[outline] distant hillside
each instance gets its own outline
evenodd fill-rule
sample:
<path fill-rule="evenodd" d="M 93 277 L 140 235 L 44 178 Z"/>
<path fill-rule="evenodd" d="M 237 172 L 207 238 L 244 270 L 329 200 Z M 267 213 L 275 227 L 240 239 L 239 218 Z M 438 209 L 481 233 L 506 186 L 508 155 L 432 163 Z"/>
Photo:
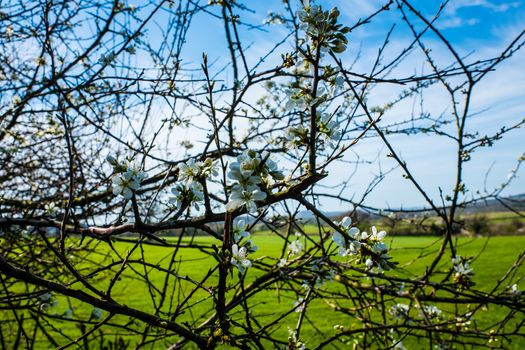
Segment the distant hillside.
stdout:
<path fill-rule="evenodd" d="M 510 206 L 513 210 L 521 211 L 525 210 L 525 193 L 503 198 L 499 200 L 492 199 L 474 204 L 467 207 L 461 211 L 466 214 L 470 214 L 484 212 L 493 212 L 508 211 Z"/>
<path fill-rule="evenodd" d="M 472 204 L 465 208 L 460 209 L 460 214 L 471 214 L 491 212 L 505 212 L 510 210 L 509 207 L 517 211 L 525 211 L 525 193 L 506 197 L 498 200 L 494 199 L 487 200 Z M 339 219 L 348 214 L 350 211 L 328 211 L 322 213 L 332 219 Z M 297 214 L 297 218 L 306 221 L 314 220 L 314 215 L 308 211 L 302 211 Z M 372 219 L 381 217 L 379 215 L 359 210 L 358 209 L 357 214 L 358 217 L 367 217 Z M 407 212 L 400 212 L 395 214 L 400 218 L 413 216 L 413 211 L 420 208 L 406 208 Z M 434 213 L 428 212 L 431 216 Z"/>

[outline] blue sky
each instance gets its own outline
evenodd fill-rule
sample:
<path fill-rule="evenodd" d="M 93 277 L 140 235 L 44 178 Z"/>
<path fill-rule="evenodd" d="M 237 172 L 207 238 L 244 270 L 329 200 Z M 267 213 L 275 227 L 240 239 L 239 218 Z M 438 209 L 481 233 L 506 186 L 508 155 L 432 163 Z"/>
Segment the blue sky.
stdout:
<path fill-rule="evenodd" d="M 520 32 L 525 28 L 525 1 L 467 0 L 451 0 L 435 24 L 468 63 L 495 56 Z M 490 134 L 504 125 L 514 124 L 525 117 L 525 50 L 521 50 L 487 77 L 475 90 L 471 112 L 479 113 L 469 122 L 469 126 L 481 134 Z M 389 139 L 409 165 L 415 176 L 434 199 L 438 199 L 440 188 L 446 194 L 451 192 L 454 177 L 453 166 L 455 150 L 451 142 L 443 138 L 421 135 L 408 137 L 393 136 Z M 466 184 L 472 191 L 490 189 L 505 181 L 510 170 L 515 166 L 517 157 L 525 151 L 525 128 L 510 133 L 493 147 L 480 150 L 473 155 L 473 160 L 465 164 L 465 174 Z M 371 63 L 367 58 L 375 55 L 391 25 L 397 23 L 385 55 L 386 60 L 396 56 L 412 38 L 408 29 L 402 22 L 399 11 L 392 9 L 378 17 L 371 23 L 351 33 L 348 37 L 350 43 L 343 57 L 346 62 L 352 62 L 359 53 L 360 57 L 353 69 L 360 73 L 367 73 Z M 183 55 L 188 66 L 198 68 L 202 52 L 207 52 L 210 63 L 217 59 L 216 68 L 228 62 L 222 21 L 199 14 L 195 19 Z M 401 171 L 394 171 L 368 199 L 367 204 L 382 207 L 411 207 L 423 205 L 422 198 L 402 176 Z M 247 52 L 249 62 L 256 62 L 274 43 L 283 39 L 287 32 L 278 26 L 269 26 L 263 31 L 242 29 L 240 35 Z M 336 6 L 341 10 L 340 21 L 349 26 L 381 7 L 385 1 L 338 0 L 334 1 L 317 1 L 325 8 Z M 269 11 L 282 12 L 282 2 L 277 0 L 256 1 L 246 2 L 255 12 L 240 12 L 241 18 L 251 23 L 262 23 Z M 385 147 L 378 141 L 371 140 L 359 144 L 353 151 L 366 158 L 379 158 L 381 169 L 386 170 L 395 165 L 386 155 Z M 378 163 L 370 166 L 363 166 L 350 180 L 350 190 L 344 195 L 358 197 L 379 169 Z M 424 111 L 435 115 L 447 110 L 450 106 L 450 98 L 438 88 L 426 91 Z M 424 66 L 421 54 L 415 53 L 392 72 L 392 77 L 405 77 L 417 72 L 429 72 L 429 68 Z M 422 39 L 441 64 L 452 63 L 453 58 L 443 45 L 430 33 Z M 389 85 L 378 89 L 370 95 L 369 103 L 381 104 L 396 96 L 401 91 Z M 436 12 L 440 2 L 418 0 L 411 3 L 430 19 Z M 525 173 L 522 169 L 513 183 L 504 193 L 508 195 L 525 192 Z M 385 118 L 392 121 L 405 117 L 411 110 L 412 104 L 405 104 L 391 111 Z M 342 179 L 350 172 L 347 167 L 339 165 L 330 170 L 336 178 Z M 325 210 L 340 209 L 339 203 L 326 200 L 323 204 Z M 276 53 L 265 65 L 272 68 L 281 57 Z M 488 181 L 484 177 L 490 169 Z"/>

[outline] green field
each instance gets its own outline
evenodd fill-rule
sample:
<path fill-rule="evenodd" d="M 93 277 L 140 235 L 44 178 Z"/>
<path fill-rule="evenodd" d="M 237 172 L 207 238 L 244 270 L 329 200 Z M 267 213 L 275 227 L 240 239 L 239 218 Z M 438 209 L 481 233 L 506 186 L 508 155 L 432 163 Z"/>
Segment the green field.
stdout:
<path fill-rule="evenodd" d="M 476 257 L 472 265 L 475 272 L 474 279 L 477 288 L 489 291 L 525 248 L 525 237 L 521 236 L 485 238 L 459 238 L 457 242 L 459 255 Z M 399 269 L 387 273 L 407 277 L 414 277 L 422 273 L 435 254 L 442 240 L 435 237 L 395 237 L 388 240 L 391 248 L 391 255 L 399 264 Z M 131 271 L 134 266 L 132 262 L 114 288 L 113 297 L 120 303 L 146 311 L 153 310 L 150 293 L 154 294 L 157 301 L 160 297 L 159 293 L 147 288 L 146 284 L 137 277 L 136 272 Z M 89 320 L 92 307 L 57 296 L 58 304 L 48 311 L 56 314 L 57 318 L 52 323 L 52 329 L 49 333 L 62 345 L 66 344 L 80 336 L 82 331 L 71 323 L 59 319 L 67 309 L 72 309 L 74 318 Z M 196 280 L 202 279 L 215 264 L 213 258 L 195 249 L 183 248 L 177 252 L 175 265 L 178 275 L 183 276 L 187 275 Z M 263 323 L 274 318 L 273 314 L 280 314 L 290 310 L 295 299 L 283 292 L 278 293 L 273 289 L 259 294 L 249 307 L 253 313 L 259 316 Z M 347 329 L 352 327 L 356 321 L 348 316 L 335 312 L 324 302 L 320 300 L 309 304 L 307 315 L 310 319 L 315 321 L 319 331 L 334 334 L 333 326 L 338 323 Z M 178 323 L 187 322 L 197 325 L 212 314 L 210 296 L 200 291 L 193 296 L 191 305 L 176 319 Z M 267 234 L 254 234 L 253 239 L 260 249 L 252 258 L 274 264 L 282 252 L 283 240 Z M 137 249 L 130 257 L 130 261 L 143 258 L 155 265 L 167 267 L 174 249 L 143 244 L 143 251 Z M 135 347 L 141 336 L 132 337 L 128 331 L 112 327 L 106 326 L 99 330 L 104 333 L 105 339 L 113 341 L 119 337 L 128 342 L 131 349 Z M 324 337 L 306 321 L 300 338 L 310 347 L 319 343 Z M 288 338 L 287 326 L 295 326 L 299 314 L 292 312 L 272 331 L 284 341 Z M 189 284 L 173 285 L 173 278 L 168 284 L 167 290 L 173 304 L 189 290 Z M 477 321 L 489 327 L 503 316 L 501 309 L 495 308 L 483 312 L 483 318 Z M 99 243 L 97 247 L 98 255 L 89 258 L 98 261 L 116 259 L 116 254 L 110 250 L 105 243 Z M 150 281 L 162 291 L 165 274 L 157 272 L 151 269 L 149 275 Z M 176 336 L 143 348 L 150 349 L 162 349 L 176 341 Z M 38 348 L 44 349 L 53 348 L 43 334 L 37 334 Z M 513 349 L 525 349 L 525 338 L 516 338 L 512 345 L 505 348 Z M 131 244 L 117 243 L 114 248 L 123 256 L 131 248 Z M 200 237 L 194 239 L 201 245 L 207 246 L 219 242 L 206 238 Z M 258 275 L 256 268 L 251 268 L 248 272 L 246 285 Z M 143 330 L 145 325 L 130 319 L 130 329 Z M 235 309 L 229 314 L 232 318 L 242 321 L 244 314 Z M 411 345 L 409 349 L 424 348 L 414 340 L 404 345 Z M 206 281 L 209 286 L 216 284 L 217 278 L 215 274 Z M 107 286 L 107 281 L 102 279 L 99 284 L 101 289 Z M 525 275 L 525 270 L 522 266 L 517 275 L 521 276 Z M 96 321 L 85 322 L 88 330 Z M 117 316 L 112 321 L 121 321 L 123 317 Z M 443 264 L 451 264 L 448 258 L 443 260 Z M 92 344 L 93 349 L 99 348 L 99 344 Z M 9 334 L 4 325 L 3 334 Z M 144 273 L 144 269 L 141 265 L 139 273 Z M 524 288 L 523 281 L 519 287 Z"/>

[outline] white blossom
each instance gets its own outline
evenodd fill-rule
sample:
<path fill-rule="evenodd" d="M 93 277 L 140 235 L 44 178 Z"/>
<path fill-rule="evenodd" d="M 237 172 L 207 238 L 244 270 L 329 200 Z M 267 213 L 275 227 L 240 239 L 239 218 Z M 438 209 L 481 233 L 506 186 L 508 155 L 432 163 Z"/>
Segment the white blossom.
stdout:
<path fill-rule="evenodd" d="M 300 123 L 298 126 L 292 127 L 287 128 L 285 136 L 287 140 L 287 146 L 293 149 L 307 144 L 308 141 L 309 129 Z"/>
<path fill-rule="evenodd" d="M 256 201 L 262 201 L 267 197 L 266 193 L 262 192 L 258 187 L 247 190 L 237 187 L 235 187 L 231 194 L 230 199 L 226 207 L 228 211 L 232 211 L 243 206 L 245 206 L 248 212 L 253 214 L 257 212 L 257 208 Z"/>
<path fill-rule="evenodd" d="M 190 191 L 192 196 L 191 197 L 190 202 L 194 205 L 197 210 L 199 210 L 198 202 L 202 202 L 204 200 L 203 185 L 198 182 L 192 182 L 189 188 Z"/>
<path fill-rule="evenodd" d="M 337 324 L 333 326 L 333 328 L 336 332 L 340 332 L 344 331 L 344 326 L 342 325 Z"/>
<path fill-rule="evenodd" d="M 279 260 L 277 264 L 277 266 L 281 268 L 285 266 L 287 264 L 287 260 L 286 258 L 283 258 L 279 259 Z"/>
<path fill-rule="evenodd" d="M 185 182 L 190 182 L 195 179 L 199 177 L 201 173 L 201 169 L 203 165 L 203 163 L 199 161 L 196 162 L 194 159 L 190 159 L 185 163 L 183 163 L 178 166 L 179 172 L 179 180 Z"/>
<path fill-rule="evenodd" d="M 456 276 L 467 276 L 473 272 L 473 271 L 469 264 L 460 257 L 456 257 L 452 259 L 454 271 Z"/>
<path fill-rule="evenodd" d="M 427 306 L 423 306 L 423 310 L 421 310 L 421 314 L 422 316 L 426 315 L 429 319 L 441 317 L 442 311 L 437 307 L 433 305 L 429 305 Z"/>
<path fill-rule="evenodd" d="M 282 349 L 293 350 L 305 350 L 306 348 L 305 343 L 302 342 L 297 339 L 297 334 L 295 330 L 289 327 L 288 328 L 289 335 L 288 339 L 289 345 L 282 348 Z"/>
<path fill-rule="evenodd" d="M 371 268 L 373 267 L 374 263 L 375 262 L 371 259 L 370 258 L 366 259 L 365 263 L 366 267 L 370 269 Z"/>
<path fill-rule="evenodd" d="M 8 25 L 6 28 L 6 36 L 8 40 L 11 40 L 12 36 L 13 38 L 14 31 L 12 27 Z"/>
<path fill-rule="evenodd" d="M 113 190 L 112 190 L 114 195 L 122 194 L 124 198 L 129 199 L 132 197 L 134 191 L 136 191 L 140 189 L 141 182 L 147 177 L 147 174 L 141 170 L 140 166 L 136 163 L 128 163 L 122 164 L 118 164 L 114 165 L 115 170 L 123 170 L 114 175 L 112 179 Z M 115 159 L 109 156 L 108 157 L 108 161 L 112 162 Z"/>
<path fill-rule="evenodd" d="M 171 191 L 174 196 L 169 199 L 170 203 L 175 204 L 177 210 L 179 210 L 181 206 L 183 198 L 183 193 L 184 189 L 181 185 L 177 185 L 171 188 Z"/>
<path fill-rule="evenodd" d="M 285 106 L 286 111 L 287 110 L 300 109 L 304 109 L 309 106 L 310 102 L 308 100 L 308 95 L 304 94 L 302 90 L 297 88 L 291 88 L 284 91 L 285 95 L 289 98 Z"/>
<path fill-rule="evenodd" d="M 293 240 L 289 245 L 290 254 L 293 255 L 298 255 L 303 249 L 303 244 L 299 241 L 301 240 Z"/>
<path fill-rule="evenodd" d="M 278 167 L 277 163 L 273 160 L 269 158 L 268 158 L 265 163 L 268 172 L 271 176 L 277 180 L 283 180 L 285 177 L 282 171 L 278 169 Z"/>
<path fill-rule="evenodd" d="M 385 238 L 387 234 L 386 231 L 383 231 L 377 232 L 377 230 L 375 226 L 372 226 L 372 233 L 371 237 L 372 239 L 381 241 L 382 240 Z"/>
<path fill-rule="evenodd" d="M 45 205 L 44 208 L 47 214 L 51 216 L 51 217 L 55 217 L 58 213 L 60 209 L 54 202 L 52 202 Z"/>
<path fill-rule="evenodd" d="M 343 232 L 334 232 L 332 239 L 338 248 L 338 255 L 345 257 L 345 256 L 358 255 L 357 260 L 364 261 L 368 270 L 375 266 L 379 274 L 385 270 L 391 269 L 388 263 L 390 258 L 387 253 L 388 249 L 387 245 L 382 241 L 386 236 L 386 231 L 378 231 L 375 226 L 371 228 L 371 234 L 364 232 L 360 232 L 358 228 L 352 227 L 352 221 L 350 217 L 345 217 L 337 224 Z"/>
<path fill-rule="evenodd" d="M 257 213 L 257 201 L 262 201 L 268 196 L 259 185 L 263 182 L 263 177 L 268 181 L 270 176 L 276 179 L 283 179 L 284 175 L 277 169 L 276 163 L 267 157 L 266 161 L 263 165 L 260 155 L 257 152 L 249 150 L 244 152 L 237 156 L 237 160 L 229 165 L 228 178 L 234 181 L 231 190 L 231 194 L 226 207 L 228 211 L 232 211 L 243 206 L 251 213 Z"/>
<path fill-rule="evenodd" d="M 319 131 L 324 137 L 325 142 L 332 148 L 335 148 L 336 144 L 341 138 L 341 133 L 339 130 L 339 124 L 335 120 L 329 119 L 334 117 L 331 117 L 328 114 L 324 114 L 321 119 L 318 126 Z"/>
<path fill-rule="evenodd" d="M 250 267 L 252 263 L 251 262 L 247 257 L 248 253 L 248 249 L 244 246 L 239 248 L 238 244 L 233 244 L 232 247 L 232 256 L 230 261 L 233 266 L 237 267 L 238 271 L 242 273 L 246 268 Z"/>
<path fill-rule="evenodd" d="M 112 180 L 113 188 L 113 194 L 116 195 L 122 194 L 124 198 L 129 199 L 132 197 L 133 191 L 131 190 L 135 190 L 140 187 L 140 183 L 138 179 L 132 178 L 128 172 L 124 173 L 115 175 Z"/>
<path fill-rule="evenodd" d="M 253 170 L 248 169 L 249 163 L 243 171 L 241 167 L 242 164 L 235 162 L 230 164 L 229 168 L 228 177 L 229 178 L 238 182 L 241 186 L 245 187 L 259 184 L 262 180 L 260 176 L 253 175 Z"/>
<path fill-rule="evenodd" d="M 306 303 L 304 302 L 304 298 L 300 297 L 298 300 L 293 303 L 293 305 L 295 308 L 295 312 L 303 312 L 304 308 L 305 310 Z"/>
<path fill-rule="evenodd" d="M 339 247 L 338 254 L 343 257 L 349 255 L 356 254 L 361 245 L 358 241 L 353 239 L 359 234 L 359 230 L 355 227 L 351 227 L 352 221 L 350 217 L 346 216 L 341 221 L 338 226 L 351 238 L 348 242 L 341 233 L 336 231 L 332 236 L 332 239 L 336 244 Z"/>
<path fill-rule="evenodd" d="M 410 310 L 409 306 L 405 304 L 397 303 L 399 304 L 394 305 L 389 309 L 389 313 L 391 314 L 393 318 L 400 320 L 403 320 L 407 318 Z"/>

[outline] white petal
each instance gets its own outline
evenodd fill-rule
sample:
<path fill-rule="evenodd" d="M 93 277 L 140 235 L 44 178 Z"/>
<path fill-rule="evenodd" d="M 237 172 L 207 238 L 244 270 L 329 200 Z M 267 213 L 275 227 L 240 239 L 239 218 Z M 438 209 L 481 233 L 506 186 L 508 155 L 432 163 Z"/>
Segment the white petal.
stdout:
<path fill-rule="evenodd" d="M 237 223 L 237 227 L 240 229 L 244 229 L 246 226 L 245 221 L 241 219 L 241 221 L 240 219 Z"/>
<path fill-rule="evenodd" d="M 128 188 L 123 188 L 122 195 L 125 197 L 123 198 L 130 199 L 132 196 L 132 191 Z"/>
<path fill-rule="evenodd" d="M 249 213 L 253 214 L 257 213 L 257 207 L 254 201 L 247 201 L 246 203 L 246 207 Z"/>
<path fill-rule="evenodd" d="M 247 250 L 244 246 L 239 249 L 238 256 L 242 258 L 245 258 L 247 254 Z"/>
<path fill-rule="evenodd" d="M 112 183 L 115 185 L 120 185 L 122 184 L 122 180 L 120 176 L 114 176 L 112 179 Z"/>
<path fill-rule="evenodd" d="M 344 217 L 341 222 L 341 225 L 346 228 L 351 227 L 349 226 L 353 223 L 352 222 L 351 218 L 347 216 L 348 217 Z"/>
<path fill-rule="evenodd" d="M 231 201 L 227 203 L 226 208 L 228 211 L 232 211 L 238 208 L 242 205 L 242 201 L 238 200 L 229 200 Z"/>
<path fill-rule="evenodd" d="M 252 195 L 252 197 L 255 201 L 259 201 L 263 200 L 267 197 L 266 193 L 265 193 L 261 191 L 254 191 Z"/>
<path fill-rule="evenodd" d="M 343 247 L 345 246 L 345 242 L 344 238 L 342 234 L 338 232 L 335 232 L 332 237 L 332 239 L 339 247 Z"/>
<path fill-rule="evenodd" d="M 122 187 L 117 185 L 115 185 L 114 187 L 113 185 L 112 191 L 114 195 L 117 195 L 121 193 L 122 191 Z"/>
<path fill-rule="evenodd" d="M 353 238 L 356 238 L 359 233 L 359 229 L 354 227 L 353 227 L 348 230 L 348 234 Z"/>
<path fill-rule="evenodd" d="M 342 247 L 340 249 L 339 247 L 338 254 L 339 256 L 344 257 L 347 255 L 347 250 Z"/>

